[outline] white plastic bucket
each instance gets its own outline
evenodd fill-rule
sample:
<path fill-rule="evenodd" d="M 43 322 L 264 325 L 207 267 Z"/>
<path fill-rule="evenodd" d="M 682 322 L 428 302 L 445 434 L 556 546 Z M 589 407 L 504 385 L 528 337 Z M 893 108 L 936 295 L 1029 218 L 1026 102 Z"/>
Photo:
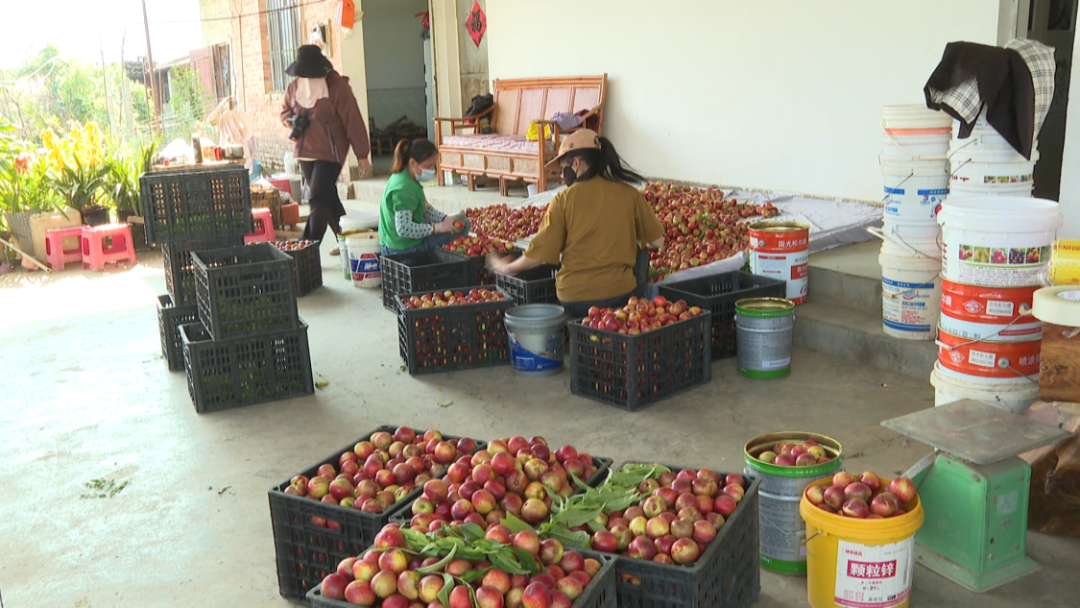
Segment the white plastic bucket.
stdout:
<path fill-rule="evenodd" d="M 883 146 L 880 152 L 879 158 L 899 161 L 922 160 L 938 160 L 946 158 L 949 151 L 950 140 L 947 134 L 939 135 L 905 136 L 896 136 L 884 135 L 882 141 Z"/>
<path fill-rule="evenodd" d="M 962 184 L 989 186 L 1007 186 L 1018 187 L 1017 184 L 1033 185 L 1035 166 L 1039 158 L 1038 151 L 1033 151 L 1030 161 L 1010 147 L 1004 148 L 990 148 L 979 146 L 969 146 L 962 148 L 953 147 L 950 153 L 951 172 L 950 187 Z"/>
<path fill-rule="evenodd" d="M 512 370 L 517 374 L 529 377 L 544 377 L 556 375 L 562 371 L 564 363 L 565 328 L 565 310 L 560 306 L 549 304 L 528 304 L 508 309 L 503 317 L 510 345 Z"/>
<path fill-rule="evenodd" d="M 377 232 L 366 232 L 347 236 L 350 268 L 353 287 L 360 288 L 380 288 L 382 283 L 381 278 L 380 254 L 381 249 Z"/>
<path fill-rule="evenodd" d="M 905 220 L 931 220 L 935 218 L 939 207 L 944 199 L 949 193 L 949 160 L 910 160 L 904 161 L 886 158 L 879 158 L 884 187 L 885 216 Z"/>
<path fill-rule="evenodd" d="M 887 134 L 905 136 L 932 135 L 952 132 L 953 120 L 951 116 L 940 111 L 932 110 L 921 104 L 906 104 L 904 105 L 887 105 L 882 107 L 882 126 Z"/>
<path fill-rule="evenodd" d="M 944 278 L 956 283 L 994 287 L 1019 287 L 1039 284 L 1039 275 L 1049 258 L 1050 246 L 1064 221 L 1057 202 L 1041 199 L 1017 197 L 964 197 L 950 200 L 943 208 L 937 220 L 942 227 L 943 250 L 942 269 Z"/>
<path fill-rule="evenodd" d="M 1032 197 L 1034 182 L 1011 184 L 975 184 L 970 183 L 954 183 L 950 185 L 948 200 L 962 197 L 983 196 L 1026 197 Z M 945 201 L 946 206 L 949 201 Z"/>
<path fill-rule="evenodd" d="M 1022 413 L 1039 398 L 1038 376 L 1020 377 L 1012 379 L 994 379 L 971 376 L 957 373 L 942 367 L 939 363 L 936 363 L 929 380 L 935 388 L 935 407 L 966 399 L 976 400 L 1017 414 Z"/>
<path fill-rule="evenodd" d="M 939 261 L 942 255 L 942 249 L 939 226 L 930 222 L 894 222 L 887 217 L 882 228 L 871 227 L 866 229 L 870 234 L 882 240 L 882 254 L 899 257 L 911 257 L 929 259 Z"/>
<path fill-rule="evenodd" d="M 340 218 L 340 225 L 342 233 L 346 233 L 356 230 L 377 230 L 379 225 L 379 214 L 374 212 L 360 212 L 345 215 Z"/>
<path fill-rule="evenodd" d="M 969 143 L 976 145 L 996 147 L 1007 147 L 1013 149 L 1010 143 L 992 126 L 988 123 L 985 108 L 984 108 L 974 123 L 972 131 L 969 137 L 961 139 L 959 136 L 961 125 L 960 121 L 953 121 L 952 136 L 957 146 Z"/>
<path fill-rule="evenodd" d="M 941 293 L 940 260 L 931 258 L 893 255 L 885 253 L 883 245 L 883 252 L 879 257 L 882 273 L 882 316 L 883 332 L 893 337 L 912 340 L 932 340 L 935 336 L 940 314 Z"/>

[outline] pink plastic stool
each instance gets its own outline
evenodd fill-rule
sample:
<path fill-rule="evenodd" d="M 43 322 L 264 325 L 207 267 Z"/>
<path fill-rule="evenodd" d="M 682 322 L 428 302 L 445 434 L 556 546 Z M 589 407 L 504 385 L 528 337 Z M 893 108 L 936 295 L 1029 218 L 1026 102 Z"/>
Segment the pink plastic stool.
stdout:
<path fill-rule="evenodd" d="M 124 261 L 137 262 L 130 231 L 130 224 L 109 224 L 94 227 L 84 226 L 82 232 L 82 250 L 83 266 L 98 271 L 105 270 L 105 263 Z"/>
<path fill-rule="evenodd" d="M 244 236 L 245 244 L 256 242 L 271 242 L 275 241 L 275 232 L 273 226 L 271 211 L 269 208 L 256 208 L 252 210 L 255 227 L 255 232 Z"/>
<path fill-rule="evenodd" d="M 46 255 L 49 266 L 55 271 L 62 271 L 67 263 L 79 262 L 83 260 L 81 237 L 84 226 L 80 226 L 51 229 L 46 229 Z M 76 244 L 75 249 L 64 249 L 63 242 L 67 239 L 75 238 Z"/>

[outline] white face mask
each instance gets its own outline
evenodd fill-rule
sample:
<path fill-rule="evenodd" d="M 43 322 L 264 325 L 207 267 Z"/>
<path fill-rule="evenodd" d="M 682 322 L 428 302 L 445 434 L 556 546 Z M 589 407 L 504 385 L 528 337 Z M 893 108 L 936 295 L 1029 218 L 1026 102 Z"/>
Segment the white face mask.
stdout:
<path fill-rule="evenodd" d="M 417 179 L 420 182 L 428 182 L 433 181 L 436 177 L 436 171 L 431 169 L 427 169 L 421 168 L 421 172 Z"/>

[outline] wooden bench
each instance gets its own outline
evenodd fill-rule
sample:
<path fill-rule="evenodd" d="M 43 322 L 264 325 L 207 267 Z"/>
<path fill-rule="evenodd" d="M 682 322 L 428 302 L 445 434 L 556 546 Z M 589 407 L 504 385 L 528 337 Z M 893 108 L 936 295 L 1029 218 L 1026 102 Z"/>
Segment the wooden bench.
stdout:
<path fill-rule="evenodd" d="M 584 117 L 595 121 L 595 131 L 602 133 L 603 106 L 607 78 L 606 74 L 599 76 L 588 76 L 494 80 L 494 105 L 482 114 L 468 118 L 435 118 L 435 140 L 439 150 L 438 183 L 445 186 L 445 172 L 454 171 L 465 176 L 470 190 L 474 190 L 477 175 L 499 179 L 500 194 L 507 195 L 507 181 L 522 180 L 527 183 L 535 183 L 539 192 L 547 191 L 549 181 L 557 178 L 557 172 L 545 172 L 545 165 L 557 155 L 558 143 L 564 135 L 578 129 L 564 130 L 550 120 L 557 112 L 574 113 L 585 112 Z M 543 142 L 527 140 L 526 134 L 532 122 L 538 122 L 541 135 L 544 124 L 551 129 L 551 137 Z M 485 117 L 489 119 L 492 132 L 484 135 L 478 132 L 479 120 Z"/>

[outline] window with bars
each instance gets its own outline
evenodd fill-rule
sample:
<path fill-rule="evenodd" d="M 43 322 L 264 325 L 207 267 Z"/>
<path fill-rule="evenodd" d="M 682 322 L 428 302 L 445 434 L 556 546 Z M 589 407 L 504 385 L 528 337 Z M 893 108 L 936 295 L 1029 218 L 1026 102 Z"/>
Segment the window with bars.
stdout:
<path fill-rule="evenodd" d="M 296 50 L 301 45 L 300 12 L 300 0 L 266 0 L 265 17 L 268 35 L 270 62 L 270 74 L 273 90 L 285 90 L 291 78 L 285 71 L 294 59 Z"/>

